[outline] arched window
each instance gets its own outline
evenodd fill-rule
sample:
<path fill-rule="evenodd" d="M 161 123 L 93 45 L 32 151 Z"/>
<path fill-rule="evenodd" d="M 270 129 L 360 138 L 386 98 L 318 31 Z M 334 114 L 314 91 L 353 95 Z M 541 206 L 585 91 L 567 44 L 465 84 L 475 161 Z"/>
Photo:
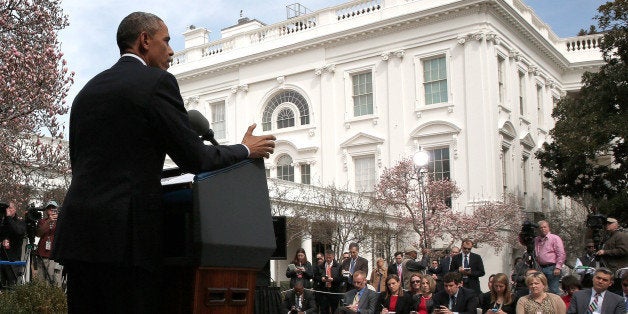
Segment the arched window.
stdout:
<path fill-rule="evenodd" d="M 288 155 L 283 155 L 277 159 L 277 178 L 280 179 L 294 182 L 294 168 L 292 164 L 292 158 Z"/>
<path fill-rule="evenodd" d="M 290 127 L 294 126 L 295 124 L 293 111 L 289 108 L 282 108 L 277 115 L 277 127 L 278 129 Z"/>
<path fill-rule="evenodd" d="M 273 114 L 278 107 L 283 104 L 292 104 L 298 111 L 300 125 L 304 125 L 309 124 L 309 107 L 304 97 L 294 90 L 286 90 L 272 97 L 267 103 L 263 113 L 262 125 L 264 131 L 268 131 L 272 129 Z M 280 107 L 280 111 L 277 115 L 277 128 L 282 128 L 294 126 L 296 122 L 294 118 L 294 112 L 290 110 L 292 114 L 292 124 L 286 125 L 282 115 L 287 107 Z"/>

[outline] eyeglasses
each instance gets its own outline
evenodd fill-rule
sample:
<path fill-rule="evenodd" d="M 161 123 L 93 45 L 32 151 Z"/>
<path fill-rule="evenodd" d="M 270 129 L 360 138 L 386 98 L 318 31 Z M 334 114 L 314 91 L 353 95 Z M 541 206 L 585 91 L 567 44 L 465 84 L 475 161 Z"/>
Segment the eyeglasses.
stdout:
<path fill-rule="evenodd" d="M 410 282 L 413 284 L 420 283 L 422 283 L 418 280 L 414 280 Z"/>
<path fill-rule="evenodd" d="M 594 246 L 586 246 L 586 248 L 594 248 Z"/>

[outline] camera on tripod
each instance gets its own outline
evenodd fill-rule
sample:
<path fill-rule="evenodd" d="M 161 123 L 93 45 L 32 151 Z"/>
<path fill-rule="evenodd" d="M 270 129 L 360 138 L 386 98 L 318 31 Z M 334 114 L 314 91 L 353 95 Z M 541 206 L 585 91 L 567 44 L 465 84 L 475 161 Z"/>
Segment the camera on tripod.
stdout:
<path fill-rule="evenodd" d="M 26 212 L 24 216 L 24 220 L 26 225 L 27 232 L 27 236 L 30 244 L 34 244 L 37 230 L 38 221 L 43 218 L 44 209 L 36 207 L 31 203 L 29 208 Z"/>
<path fill-rule="evenodd" d="M 537 223 L 526 221 L 522 224 L 521 230 L 519 234 L 519 241 L 522 245 L 526 246 L 527 252 L 529 253 L 534 251 L 534 239 L 537 234 L 536 230 L 540 227 Z"/>
<path fill-rule="evenodd" d="M 587 216 L 586 225 L 591 231 L 592 239 L 594 243 L 596 251 L 601 249 L 603 243 L 604 243 L 605 239 L 604 239 L 606 227 L 607 218 L 604 214 L 594 213 Z"/>

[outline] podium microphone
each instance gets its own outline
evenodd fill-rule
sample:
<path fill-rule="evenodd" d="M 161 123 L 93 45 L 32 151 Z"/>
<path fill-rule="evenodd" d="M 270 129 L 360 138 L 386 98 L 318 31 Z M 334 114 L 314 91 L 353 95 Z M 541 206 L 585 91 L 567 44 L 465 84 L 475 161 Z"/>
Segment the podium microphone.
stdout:
<path fill-rule="evenodd" d="M 219 144 L 215 139 L 213 130 L 210 129 L 208 120 L 197 110 L 189 110 L 188 114 L 192 129 L 204 140 L 211 142 L 214 146 L 218 146 Z"/>

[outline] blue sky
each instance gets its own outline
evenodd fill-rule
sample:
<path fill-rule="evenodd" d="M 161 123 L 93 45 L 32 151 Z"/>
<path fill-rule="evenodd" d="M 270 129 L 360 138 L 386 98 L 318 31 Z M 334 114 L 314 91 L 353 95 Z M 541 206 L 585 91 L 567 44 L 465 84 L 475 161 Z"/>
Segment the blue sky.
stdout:
<path fill-rule="evenodd" d="M 214 40 L 219 38 L 220 29 L 234 25 L 239 17 L 241 9 L 246 17 L 257 19 L 267 24 L 275 23 L 286 19 L 286 6 L 297 1 L 247 0 L 234 1 L 230 0 L 149 0 L 109 0 L 97 1 L 75 0 L 62 0 L 62 7 L 69 18 L 70 25 L 60 33 L 61 48 L 71 70 L 76 72 L 75 82 L 70 91 L 68 102 L 72 101 L 74 96 L 90 78 L 115 63 L 119 55 L 115 40 L 115 33 L 118 25 L 122 18 L 134 11 L 144 11 L 154 13 L 162 18 L 168 26 L 172 38 L 171 45 L 175 51 L 183 50 L 183 38 L 181 34 L 189 24 L 211 30 L 210 39 Z M 588 29 L 589 25 L 596 24 L 592 18 L 597 14 L 597 7 L 606 1 L 598 0 L 524 0 L 537 14 L 560 37 L 574 37 L 581 28 Z M 298 0 L 300 4 L 313 11 L 348 2 L 340 0 Z"/>

